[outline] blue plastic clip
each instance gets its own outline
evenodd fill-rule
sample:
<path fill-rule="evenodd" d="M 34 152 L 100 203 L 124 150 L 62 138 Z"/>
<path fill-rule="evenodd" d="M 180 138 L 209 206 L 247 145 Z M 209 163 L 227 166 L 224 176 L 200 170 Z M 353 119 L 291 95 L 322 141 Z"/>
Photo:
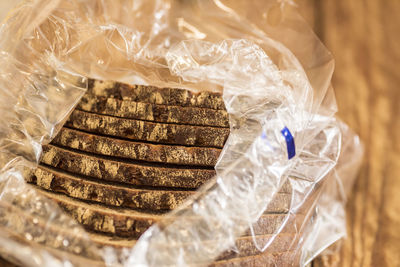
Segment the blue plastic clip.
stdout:
<path fill-rule="evenodd" d="M 295 144 L 294 139 L 291 133 L 287 127 L 285 126 L 281 131 L 282 134 L 285 138 L 287 147 L 288 156 L 288 160 L 289 159 L 293 158 L 296 154 Z"/>

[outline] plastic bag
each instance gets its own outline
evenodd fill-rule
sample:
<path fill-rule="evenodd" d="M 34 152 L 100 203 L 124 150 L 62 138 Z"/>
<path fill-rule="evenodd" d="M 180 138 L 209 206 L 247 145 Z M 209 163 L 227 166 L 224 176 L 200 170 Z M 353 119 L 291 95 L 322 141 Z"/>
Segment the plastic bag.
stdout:
<path fill-rule="evenodd" d="M 0 245 L 2 254 L 28 266 L 103 266 L 192 266 L 213 264 L 219 266 L 243 265 L 304 266 L 324 249 L 345 235 L 344 205 L 362 154 L 362 147 L 357 137 L 342 123 L 335 119 L 336 105 L 330 82 L 334 60 L 298 14 L 291 1 L 239 0 L 234 1 L 210 0 L 189 1 L 79 0 L 26 1 L 11 13 L 1 28 L 0 99 L 1 103 L 0 146 L 1 185 L 0 204 Z M 78 224 L 57 206 L 25 183 L 24 175 L 39 162 L 42 146 L 52 140 L 87 89 L 87 77 L 137 84 L 184 88 L 198 92 L 204 90 L 221 92 L 230 118 L 230 135 L 216 167 L 217 176 L 191 199 L 146 231 L 131 250 L 98 247 Z M 259 229 L 269 226 L 259 224 L 264 212 L 285 184 L 290 186 L 290 208 L 273 232 L 260 238 Z M 250 233 L 254 256 L 221 259 L 221 254 L 241 255 L 241 247 L 234 241 L 245 232 Z M 279 244 L 276 237 L 288 232 L 293 234 L 287 243 Z M 287 253 L 272 253 L 278 247 L 284 247 Z"/>

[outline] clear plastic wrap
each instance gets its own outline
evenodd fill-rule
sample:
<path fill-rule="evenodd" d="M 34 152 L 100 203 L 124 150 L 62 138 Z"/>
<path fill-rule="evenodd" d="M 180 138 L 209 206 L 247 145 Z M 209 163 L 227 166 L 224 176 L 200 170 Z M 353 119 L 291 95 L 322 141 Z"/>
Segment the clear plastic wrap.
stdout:
<path fill-rule="evenodd" d="M 358 138 L 342 123 L 335 118 L 336 104 L 330 82 L 334 64 L 331 56 L 298 14 L 291 1 L 239 0 L 234 1 L 212 0 L 187 1 L 85 0 L 33 0 L 24 2 L 11 12 L 1 28 L 0 105 L 1 114 L 0 135 L 0 206 L 1 218 L 0 245 L 2 254 L 27 266 L 103 266 L 228 266 L 242 265 L 259 266 L 304 266 L 324 249 L 345 235 L 345 218 L 344 205 L 362 155 L 362 147 Z M 190 89 L 196 92 L 205 90 L 222 92 L 225 105 L 230 117 L 230 135 L 216 166 L 217 175 L 214 180 L 202 187 L 193 198 L 146 231 L 131 250 L 119 250 L 95 245 L 85 231 L 50 200 L 39 194 L 25 182 L 24 175 L 39 162 L 42 146 L 52 140 L 86 90 L 88 77 L 129 83 Z M 261 236 L 263 213 L 285 184 L 290 188 L 290 205 L 283 219 L 275 221 L 274 233 Z M 224 259 L 221 255 L 227 252 L 241 256 L 242 247 L 234 241 L 246 232 L 250 233 L 254 256 Z M 284 244 L 276 237 L 291 232 L 290 241 Z M 277 247 L 285 248 L 285 253 L 274 253 Z"/>

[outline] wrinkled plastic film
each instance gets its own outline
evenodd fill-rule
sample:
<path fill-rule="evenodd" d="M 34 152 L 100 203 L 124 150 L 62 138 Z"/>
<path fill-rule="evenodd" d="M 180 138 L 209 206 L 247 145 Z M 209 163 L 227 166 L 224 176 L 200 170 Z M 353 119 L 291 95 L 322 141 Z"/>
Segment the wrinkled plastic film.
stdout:
<path fill-rule="evenodd" d="M 2 247 L 7 247 L 6 240 L 12 240 L 13 247 L 27 248 L 37 257 L 31 262 L 22 254 L 10 249 L 5 251 L 27 265 L 65 266 L 68 262 L 78 266 L 104 262 L 108 265 L 144 265 L 148 266 L 210 264 L 229 248 L 240 255 L 240 247 L 234 247 L 236 238 L 247 232 L 251 233 L 254 246 L 266 256 L 265 263 L 270 262 L 269 252 L 274 246 L 275 239 L 285 228 L 294 227 L 295 236 L 286 249 L 292 253 L 279 260 L 303 266 L 330 244 L 344 235 L 345 220 L 344 213 L 345 193 L 351 186 L 362 151 L 356 137 L 332 117 L 337 108 L 330 87 L 333 59 L 289 3 L 274 1 L 74 1 L 26 1 L 13 12 L 2 28 L 0 96 L 1 106 L 0 146 L 2 190 L 0 200 L 3 216 Z M 72 219 L 62 213 L 55 204 L 41 196 L 24 181 L 25 168 L 31 168 L 39 161 L 42 145 L 51 141 L 87 88 L 87 77 L 139 84 L 186 88 L 196 91 L 206 90 L 221 91 L 230 117 L 231 133 L 218 162 L 216 179 L 199 191 L 197 195 L 147 231 L 131 251 L 120 251 L 110 248 L 98 248 Z M 266 242 L 257 237 L 257 222 L 285 182 L 290 184 L 291 203 L 284 219 Z M 287 143 L 281 131 L 286 127 L 294 137 L 296 156 L 289 160 Z M 67 224 L 76 229 L 72 235 L 62 230 Z M 34 205 L 46 206 L 38 214 Z M 22 221 L 22 215 L 32 219 Z"/>

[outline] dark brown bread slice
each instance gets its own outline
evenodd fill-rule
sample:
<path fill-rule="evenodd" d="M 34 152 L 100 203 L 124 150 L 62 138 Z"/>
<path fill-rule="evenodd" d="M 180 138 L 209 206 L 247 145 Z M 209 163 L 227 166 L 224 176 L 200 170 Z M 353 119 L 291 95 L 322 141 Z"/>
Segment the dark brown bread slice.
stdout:
<path fill-rule="evenodd" d="M 188 90 L 175 88 L 160 88 L 152 86 L 136 85 L 130 85 L 112 81 L 103 81 L 90 79 L 89 84 L 88 93 L 97 96 L 112 97 L 116 98 L 148 103 L 169 105 L 198 107 L 223 110 L 225 107 L 223 99 L 221 94 L 208 91 L 206 91 L 195 93 Z"/>
<path fill-rule="evenodd" d="M 301 235 L 291 234 L 279 234 L 277 235 L 261 235 L 252 237 L 250 236 L 243 236 L 236 239 L 235 244 L 231 249 L 224 252 L 216 259 L 215 263 L 218 266 L 224 266 L 224 264 L 235 262 L 250 262 L 255 259 L 249 256 L 260 256 L 265 257 L 265 255 L 272 255 L 275 260 L 279 259 L 282 260 L 293 260 L 296 252 L 294 250 L 297 243 Z M 109 246 L 118 249 L 131 248 L 136 244 L 136 240 L 127 240 L 126 238 L 112 237 L 96 233 L 88 233 L 91 239 L 98 247 Z M 268 243 L 267 251 L 261 252 L 254 242 L 262 247 L 264 245 Z M 216 242 L 214 241 L 208 241 L 203 244 L 205 247 L 210 242 Z M 166 247 L 170 248 L 171 244 L 165 244 Z M 226 261 L 231 259 L 234 261 Z"/>
<path fill-rule="evenodd" d="M 154 223 L 160 220 L 161 215 L 140 212 L 127 209 L 112 209 L 101 205 L 90 203 L 90 204 L 70 198 L 66 196 L 45 191 L 38 189 L 41 194 L 55 201 L 63 210 L 69 214 L 79 223 L 88 230 L 126 238 L 138 238 Z"/>
<path fill-rule="evenodd" d="M 59 222 L 55 222 L 54 218 L 50 219 L 35 213 L 35 217 L 25 211 L 25 205 L 24 200 L 20 200 L 12 204 L 5 202 L 0 202 L 0 227 L 0 231 L 8 237 L 20 243 L 27 243 L 32 247 L 44 246 L 42 248 L 57 253 L 72 253 L 67 257 L 82 256 L 86 258 L 100 262 L 103 258 L 101 252 L 97 249 L 101 249 L 105 246 L 111 246 L 117 249 L 130 248 L 137 242 L 134 239 L 113 237 L 94 233 L 87 233 L 80 229 L 80 231 L 75 227 L 69 227 Z M 11 214 L 14 216 L 3 216 L 7 214 Z M 40 189 L 38 193 L 43 195 Z M 0 248 L 0 254 L 3 252 Z"/>
<path fill-rule="evenodd" d="M 103 205 L 82 202 L 66 196 L 38 189 L 40 193 L 54 200 L 54 201 L 88 230 L 104 233 L 121 237 L 137 238 L 149 227 L 154 223 L 160 220 L 162 215 L 140 212 L 121 208 L 115 209 L 109 208 Z M 298 233 L 304 219 L 304 215 L 272 214 L 265 214 L 260 217 L 258 222 L 253 225 L 255 235 L 275 234 L 281 227 L 284 221 L 288 226 L 281 229 L 280 233 Z M 245 235 L 249 235 L 251 231 L 247 231 Z"/>
<path fill-rule="evenodd" d="M 296 241 L 296 236 L 292 234 L 281 234 L 277 235 L 261 235 L 253 237 L 247 236 L 240 237 L 236 239 L 235 244 L 232 249 L 228 250 L 219 256 L 216 261 L 221 261 L 229 259 L 236 258 L 252 256 L 258 255 L 262 253 L 256 246 L 254 242 L 262 246 L 270 242 L 268 246 L 268 253 L 274 253 L 287 252 L 292 250 L 292 246 Z M 91 240 L 99 246 L 109 246 L 117 249 L 128 248 L 132 248 L 136 244 L 136 240 L 127 240 L 126 238 L 112 237 L 96 233 L 89 233 Z M 210 243 L 216 241 L 208 241 L 203 244 L 205 246 Z M 164 246 L 170 248 L 171 246 L 169 243 Z"/>
<path fill-rule="evenodd" d="M 85 94 L 76 108 L 85 111 L 128 119 L 132 119 L 150 121 L 165 123 L 171 123 L 206 126 L 225 127 L 229 127 L 229 120 L 228 113 L 224 110 L 217 110 L 205 108 L 175 106 L 154 104 L 139 102 L 128 100 L 121 100 L 113 98 L 96 96 Z"/>
<path fill-rule="evenodd" d="M 26 176 L 27 181 L 47 190 L 64 194 L 68 196 L 84 200 L 96 202 L 112 206 L 124 207 L 138 209 L 160 211 L 175 209 L 187 199 L 195 194 L 195 191 L 163 190 L 151 189 L 153 190 L 133 188 L 125 186 L 109 184 L 91 180 L 86 177 L 78 176 L 58 171 L 56 169 L 40 166 L 30 175 Z M 288 212 L 290 205 L 291 195 L 284 193 L 278 193 L 270 204 L 267 209 L 267 213 L 284 213 Z"/>
<path fill-rule="evenodd" d="M 89 242 L 81 236 L 75 234 L 67 228 L 62 228 L 57 226 L 49 225 L 46 221 L 39 218 L 34 219 L 28 216 L 16 207 L 10 207 L 15 214 L 19 214 L 26 219 L 25 223 L 29 222 L 35 225 L 36 232 L 30 232 L 31 236 L 31 240 L 35 241 L 50 248 L 56 248 L 75 253 L 82 256 L 96 260 L 102 260 L 97 256 L 91 250 L 87 250 L 84 246 L 79 246 L 79 244 L 89 244 Z M 230 259 L 236 257 L 240 257 L 253 255 L 257 255 L 259 251 L 254 244 L 254 239 L 259 244 L 265 244 L 272 239 L 274 239 L 274 241 L 268 248 L 269 253 L 282 252 L 291 249 L 291 245 L 296 237 L 292 234 L 280 234 L 276 236 L 272 235 L 263 235 L 252 237 L 239 237 L 235 243 L 235 249 L 229 250 L 220 255 L 218 260 Z M 135 245 L 136 241 L 135 239 L 122 238 L 108 236 L 96 233 L 88 233 L 90 238 L 97 247 L 110 246 L 118 249 L 127 248 L 131 248 Z M 65 247 L 61 245 L 56 240 L 41 238 L 43 232 L 46 232 L 47 236 L 54 236 L 54 237 L 62 235 L 67 240 L 74 240 L 74 245 L 70 247 Z M 17 225 L 13 225 L 13 227 L 20 227 Z"/>
<path fill-rule="evenodd" d="M 91 242 L 90 239 L 84 236 L 84 231 L 75 224 L 75 226 L 67 225 L 62 225 L 53 218 L 44 218 L 37 214 L 36 213 L 34 218 L 30 213 L 23 210 L 26 208 L 23 203 L 15 203 L 11 204 L 4 201 L 0 203 L 0 231 L 9 238 L 18 242 L 32 242 L 32 245 L 43 245 L 49 248 L 53 248 L 59 250 L 60 252 L 70 252 L 76 254 L 82 254 L 90 258 L 99 260 L 101 258 L 96 248 L 89 246 Z"/>
<path fill-rule="evenodd" d="M 87 232 L 90 238 L 94 243 L 100 247 L 108 246 L 117 249 L 131 248 L 136 244 L 137 240 L 136 238 L 123 238 L 116 236 L 105 235 L 100 233 L 92 232 Z"/>
<path fill-rule="evenodd" d="M 220 255 L 216 260 L 219 261 L 234 258 L 250 256 L 257 255 L 261 253 L 258 247 L 256 247 L 255 242 L 261 246 L 261 247 L 269 242 L 268 249 L 268 253 L 285 252 L 289 251 L 293 248 L 292 246 L 296 241 L 296 235 L 290 234 L 280 234 L 278 235 L 261 235 L 253 237 L 249 236 L 243 236 L 236 239 L 235 244 L 231 249 L 226 251 Z M 117 249 L 126 248 L 131 248 L 138 242 L 134 239 L 129 240 L 129 239 L 117 237 L 113 237 L 97 233 L 89 233 L 90 238 L 94 242 L 99 246 L 108 246 L 113 247 Z M 210 243 L 216 241 L 207 241 L 202 245 L 206 246 Z M 170 248 L 171 246 L 169 243 L 164 246 Z"/>
<path fill-rule="evenodd" d="M 88 250 L 84 247 L 90 245 L 89 240 L 75 233 L 68 228 L 63 228 L 57 225 L 48 224 L 46 220 L 41 218 L 34 218 L 28 215 L 23 217 L 28 221 L 35 225 L 34 232 L 30 231 L 31 237 L 30 239 L 50 247 L 64 250 L 68 252 L 72 252 L 82 256 L 98 260 L 99 256 L 92 250 Z M 294 234 L 280 234 L 278 235 L 261 235 L 253 237 L 245 236 L 237 238 L 235 245 L 235 249 L 229 250 L 219 256 L 218 260 L 229 259 L 235 257 L 240 257 L 254 255 L 256 255 L 260 252 L 254 244 L 254 240 L 258 244 L 265 244 L 273 239 L 274 241 L 268 248 L 269 253 L 289 251 L 295 238 Z M 118 249 L 127 248 L 131 248 L 135 245 L 136 240 L 132 239 L 108 236 L 91 232 L 93 233 L 88 233 L 90 238 L 98 248 L 105 246 L 110 246 Z M 57 238 L 42 238 L 40 233 L 46 233 L 46 236 L 54 237 L 61 236 L 65 239 L 73 241 L 74 245 L 69 248 L 61 245 Z M 25 213 L 16 207 L 11 207 L 14 213 L 22 215 Z M 214 241 L 205 241 L 204 246 Z M 166 247 L 170 247 L 170 244 L 165 244 Z M 20 226 L 14 225 L 13 226 L 18 227 Z"/>
<path fill-rule="evenodd" d="M 259 249 L 254 245 L 254 240 L 259 244 L 265 244 L 272 239 L 275 240 L 268 246 L 268 252 L 271 253 L 288 251 L 291 247 L 296 238 L 296 234 L 289 233 L 291 234 L 265 235 L 259 235 L 254 237 L 248 236 L 239 237 L 235 243 L 235 248 L 228 250 L 222 254 L 218 257 L 217 261 L 228 259 L 247 256 L 256 255 L 260 253 Z M 125 238 L 113 237 L 107 236 L 97 233 L 91 233 L 90 236 L 93 241 L 99 246 L 111 246 L 117 248 L 131 248 L 135 244 L 136 240 L 128 240 Z M 208 242 L 214 242 L 213 240 Z M 207 245 L 207 241 L 206 243 L 203 245 Z M 166 246 L 170 246 L 168 243 Z"/>
<path fill-rule="evenodd" d="M 208 266 L 219 267 L 231 267 L 236 266 L 240 267 L 245 266 L 254 267 L 265 266 L 269 266 L 273 267 L 278 266 L 297 266 L 294 261 L 297 258 L 294 252 L 276 252 L 274 253 L 264 253 L 260 255 L 256 256 L 248 256 L 216 261 Z M 49 246 L 38 244 L 32 241 L 28 241 L 20 237 L 14 237 L 14 239 L 20 242 L 24 243 L 29 246 L 33 246 L 40 249 L 44 251 L 46 250 L 51 253 L 51 255 L 58 257 L 61 259 L 66 259 L 75 266 L 105 267 L 106 265 L 102 259 L 92 259 L 82 255 L 64 252 Z M 23 265 L 4 265 L 7 267 L 21 266 Z M 0 261 L 0 263 L 4 263 L 8 264 L 8 261 Z M 202 266 L 197 264 L 192 264 L 189 266 Z M 115 267 L 121 266 L 123 265 L 116 264 Z"/>
<path fill-rule="evenodd" d="M 214 167 L 222 150 L 215 148 L 195 147 L 191 147 L 172 145 L 168 145 L 144 143 L 130 141 L 96 135 L 64 127 L 55 138 L 52 142 L 52 144 L 58 145 L 91 153 L 122 158 L 151 162 L 183 165 L 204 166 Z"/>
<path fill-rule="evenodd" d="M 0 227 L 0 231 L 6 232 L 9 238 L 18 243 L 25 246 L 32 248 L 37 252 L 42 253 L 47 252 L 49 255 L 45 255 L 44 259 L 50 260 L 49 256 L 62 261 L 69 261 L 69 266 L 80 267 L 106 267 L 103 257 L 97 257 L 94 259 L 88 256 L 84 256 L 85 252 L 67 251 L 63 248 L 58 246 L 54 246 L 53 243 L 48 243 L 36 240 L 36 237 L 32 240 L 28 239 L 24 236 L 11 231 L 7 232 L 9 230 L 8 228 Z M 26 263 L 26 257 L 25 261 L 16 266 L 20 267 L 24 267 L 28 266 Z M 21 252 L 17 251 L 10 257 L 15 257 L 18 262 L 18 258 L 17 254 Z M 49 261 L 47 261 L 45 266 L 51 266 Z M 113 265 L 113 267 L 123 267 L 120 265 Z M 58 237 L 57 232 L 54 232 L 55 236 Z M 2 267 L 8 267 L 6 266 L 1 265 L 1 260 L 0 265 Z M 43 241 L 47 241 L 44 238 Z M 78 249 L 80 247 L 74 247 Z"/>
<path fill-rule="evenodd" d="M 173 167 L 156 166 L 139 164 L 122 162 L 93 156 L 68 150 L 51 145 L 43 146 L 43 153 L 40 161 L 44 164 L 70 172 L 104 180 L 132 184 L 137 185 L 183 188 L 197 188 L 205 182 L 213 178 L 216 171 L 209 169 L 188 169 Z"/>
<path fill-rule="evenodd" d="M 196 189 L 205 182 L 213 178 L 215 171 L 207 169 L 190 169 L 172 168 L 158 167 L 143 165 L 138 165 L 138 168 L 151 168 L 144 173 L 149 177 L 155 180 L 150 182 L 141 180 L 146 178 L 140 178 L 138 182 L 135 177 L 131 178 L 128 170 L 136 168 L 136 164 L 133 164 L 100 158 L 85 154 L 79 153 L 51 145 L 47 145 L 43 147 L 43 154 L 41 160 L 42 163 L 69 172 L 75 173 L 94 178 L 99 178 L 106 181 L 128 183 L 126 184 L 157 186 L 169 186 L 177 188 L 187 188 Z M 290 182 L 286 182 L 279 192 L 290 194 L 292 191 Z M 159 180 L 156 174 L 163 175 L 163 170 L 170 176 L 168 181 L 155 182 Z M 155 174 L 151 173 L 154 168 L 158 168 Z M 176 176 L 171 176 L 175 171 L 177 172 Z M 175 184 L 169 184 L 176 180 Z M 122 173 L 117 173 L 121 169 Z M 140 173 L 140 177 L 144 176 Z"/>
<path fill-rule="evenodd" d="M 252 225 L 252 231 L 250 229 L 243 234 L 243 236 L 250 236 L 257 235 L 274 234 L 278 233 L 280 234 L 284 233 L 293 234 L 298 234 L 303 231 L 303 225 L 307 216 L 300 214 L 270 214 L 266 213 L 261 216 L 257 222 Z"/>
<path fill-rule="evenodd" d="M 222 148 L 229 135 L 229 128 L 220 128 L 212 127 L 157 123 L 145 121 L 126 119 L 91 113 L 76 110 L 73 111 L 66 124 L 67 126 L 85 131 L 117 137 L 127 138 L 133 140 L 150 142 L 191 146 L 214 147 Z"/>
<path fill-rule="evenodd" d="M 63 249 L 57 246 L 55 248 L 53 243 L 49 243 L 37 242 L 25 239 L 23 237 L 11 232 L 10 235 L 15 240 L 26 245 L 50 252 L 54 256 L 58 257 L 62 259 L 67 259 L 75 265 L 73 266 L 98 266 L 105 267 L 104 259 L 97 256 L 87 255 L 85 254 L 85 250 L 79 252 L 73 251 L 63 251 Z M 116 248 L 119 255 L 119 248 L 131 248 L 135 243 L 135 241 L 125 241 L 121 239 L 115 241 L 114 238 L 103 236 L 96 234 L 89 234 L 94 243 L 100 248 L 103 246 L 110 246 Z M 216 260 L 211 266 L 232 266 L 230 265 L 224 265 L 234 263 L 238 264 L 242 262 L 248 263 L 252 260 L 260 258 L 253 256 L 260 253 L 256 252 L 257 254 L 253 254 L 255 251 L 254 248 L 248 251 L 248 256 L 244 250 L 240 255 L 244 256 L 235 255 L 238 257 L 233 258 L 228 256 L 228 258 L 224 260 Z M 290 251 L 280 250 L 285 248 L 278 247 L 276 252 L 273 244 L 268 252 L 269 253 L 263 253 L 264 263 L 266 263 L 265 259 L 266 255 L 271 255 L 275 261 L 278 259 L 290 259 L 294 257 L 288 255 L 294 253 Z M 239 238 L 236 244 L 241 243 L 247 243 L 245 247 L 249 247 L 253 244 L 252 241 Z M 192 264 L 189 266 L 198 266 L 198 264 Z M 123 265 L 116 264 L 115 266 L 121 266 Z M 56 231 L 54 236 L 58 236 Z M 290 239 L 290 235 L 286 237 Z M 79 240 L 79 236 L 75 239 Z"/>
<path fill-rule="evenodd" d="M 35 184 L 44 189 L 64 194 L 75 198 L 102 203 L 107 205 L 124 207 L 136 209 L 153 210 L 170 210 L 176 208 L 195 193 L 190 191 L 147 189 L 138 189 L 125 186 L 102 183 L 89 180 L 59 171 L 44 166 L 40 166 L 34 171 L 31 176 L 27 176 L 26 180 L 31 183 Z"/>
<path fill-rule="evenodd" d="M 35 238 L 32 240 L 27 239 L 25 236 L 9 230 L 9 228 L 0 227 L 0 231 L 7 233 L 7 237 L 17 243 L 31 248 L 35 251 L 41 253 L 47 252 L 48 254 L 43 258 L 49 260 L 50 254 L 53 258 L 64 261 L 68 260 L 69 264 L 76 267 L 83 267 L 87 266 L 94 267 L 107 267 L 102 257 L 96 257 L 96 259 L 86 256 L 80 256 L 85 254 L 84 252 L 66 251 L 66 249 L 60 246 L 54 246 L 54 243 L 47 243 L 48 239 L 43 239 L 43 241 L 38 240 Z M 13 259 L 14 257 L 16 262 L 22 262 L 17 265 L 10 265 L 9 267 L 16 266 L 20 267 L 24 267 L 28 266 L 25 258 L 23 263 L 18 257 L 19 251 L 15 251 L 11 256 L 5 255 L 12 258 Z M 4 266 L 0 260 L 0 267 L 8 267 L 7 265 Z M 113 267 L 117 267 L 118 266 L 123 267 L 120 265 L 113 265 Z M 57 237 L 58 232 L 54 232 L 55 236 Z M 75 247 L 76 249 L 80 249 L 79 247 Z M 4 255 L 1 251 L 0 254 Z M 46 263 L 49 264 L 48 260 Z"/>
<path fill-rule="evenodd" d="M 62 228 L 48 224 L 40 219 L 34 219 L 28 216 L 29 217 L 24 216 L 24 224 L 31 220 L 30 224 L 36 225 L 34 229 L 39 230 L 34 232 L 30 232 L 31 236 L 29 240 L 32 240 L 46 246 L 46 248 L 51 250 L 54 248 L 60 249 L 67 252 L 71 252 L 75 254 L 96 260 L 99 260 L 99 256 L 91 250 L 88 250 L 84 245 L 79 247 L 79 244 L 88 244 L 86 240 L 82 240 L 83 242 L 79 242 L 81 236 L 75 233 L 68 228 Z M 230 259 L 234 257 L 239 257 L 259 254 L 258 250 L 254 245 L 252 237 L 239 237 L 236 242 L 236 246 L 239 252 L 228 251 L 220 256 L 219 259 Z M 106 246 L 112 246 L 118 249 L 123 248 L 130 248 L 135 244 L 135 240 L 124 239 L 104 236 L 100 234 L 91 233 L 90 237 L 94 244 L 99 247 Z M 280 234 L 274 237 L 274 243 L 271 244 L 268 251 L 269 253 L 282 252 L 292 248 L 290 245 L 295 238 L 293 234 Z M 274 236 L 268 235 L 254 236 L 257 243 L 263 244 L 269 241 Z M 74 240 L 74 245 L 69 247 L 63 247 L 63 242 L 59 242 L 58 238 L 61 234 L 66 240 Z M 41 238 L 41 233 L 46 232 L 47 237 L 48 236 L 58 237 L 53 239 L 45 239 Z M 23 211 L 18 211 L 15 206 L 10 206 L 14 214 L 23 213 Z M 39 193 L 46 195 L 43 191 L 39 190 Z M 46 228 L 45 232 L 42 228 Z M 20 226 L 14 225 L 18 228 Z M 167 243 L 166 246 L 170 246 Z"/>
<path fill-rule="evenodd" d="M 266 253 L 270 254 L 280 252 L 287 252 L 293 250 L 293 245 L 297 242 L 298 236 L 293 234 L 280 234 L 276 235 L 262 235 L 251 237 L 253 236 L 246 236 L 240 237 L 236 239 L 235 246 L 221 254 L 215 261 L 223 261 L 228 259 L 239 258 L 250 256 L 253 256 L 261 254 Z M 260 251 L 267 243 L 269 245 L 264 252 Z M 259 247 L 256 246 L 257 243 Z"/>

